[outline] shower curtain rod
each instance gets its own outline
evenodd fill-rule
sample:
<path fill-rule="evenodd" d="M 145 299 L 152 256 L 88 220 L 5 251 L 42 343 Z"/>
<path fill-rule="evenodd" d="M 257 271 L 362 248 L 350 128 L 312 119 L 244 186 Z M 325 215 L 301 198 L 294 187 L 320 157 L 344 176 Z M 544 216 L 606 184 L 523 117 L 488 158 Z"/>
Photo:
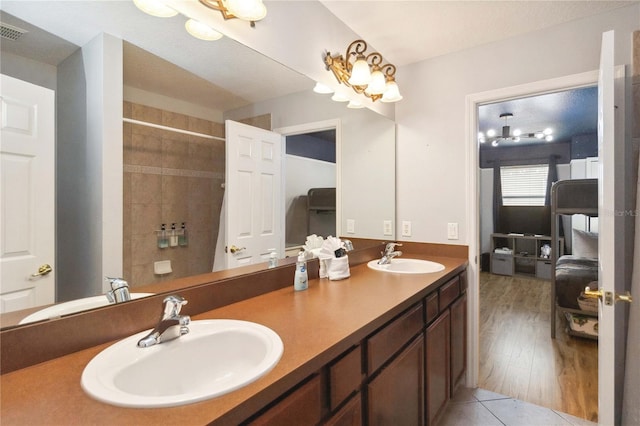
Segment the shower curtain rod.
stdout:
<path fill-rule="evenodd" d="M 177 128 L 170 127 L 153 123 L 141 121 L 123 117 L 123 122 L 126 122 L 160 129 L 180 133 L 200 137 L 210 139 L 225 141 L 225 138 L 194 132 Z"/>

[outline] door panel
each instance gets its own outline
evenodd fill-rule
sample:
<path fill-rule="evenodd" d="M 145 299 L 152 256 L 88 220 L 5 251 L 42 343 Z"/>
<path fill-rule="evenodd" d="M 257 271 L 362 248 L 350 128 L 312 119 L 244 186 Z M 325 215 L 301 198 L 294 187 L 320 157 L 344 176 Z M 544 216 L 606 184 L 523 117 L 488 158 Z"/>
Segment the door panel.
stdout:
<path fill-rule="evenodd" d="M 227 268 L 262 262 L 267 260 L 272 249 L 284 254 L 284 238 L 280 219 L 283 214 L 282 191 L 282 178 L 281 163 L 283 138 L 279 134 L 228 120 L 226 124 L 226 186 L 227 207 L 225 212 L 226 234 L 226 245 L 229 249 L 225 255 Z"/>
<path fill-rule="evenodd" d="M 0 109 L 1 120 L 0 173 L 0 312 L 7 312 L 52 303 L 55 298 L 55 272 L 34 276 L 40 266 L 46 264 L 55 266 L 54 180 L 54 115 L 54 91 L 3 75 L 1 79 L 2 97 Z"/>
<path fill-rule="evenodd" d="M 624 67 L 614 68 L 614 31 L 603 33 L 598 88 L 598 149 L 600 162 L 599 173 L 599 224 L 599 288 L 614 295 L 625 292 L 625 266 L 624 251 L 626 234 L 623 216 L 615 213 L 624 211 L 624 197 L 626 190 L 624 179 L 625 167 L 625 145 L 623 125 L 621 119 L 624 112 L 624 99 L 620 89 L 624 82 Z M 621 402 L 624 368 L 624 304 L 614 303 L 609 304 L 599 301 L 598 346 L 598 365 L 599 425 L 620 424 L 621 414 Z"/>

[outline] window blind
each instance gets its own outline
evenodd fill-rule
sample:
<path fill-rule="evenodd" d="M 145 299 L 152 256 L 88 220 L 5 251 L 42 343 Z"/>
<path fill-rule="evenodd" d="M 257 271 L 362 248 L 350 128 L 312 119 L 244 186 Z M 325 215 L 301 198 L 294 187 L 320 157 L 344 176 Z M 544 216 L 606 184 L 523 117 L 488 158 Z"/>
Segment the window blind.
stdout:
<path fill-rule="evenodd" d="M 506 166 L 501 167 L 501 178 L 503 205 L 508 206 L 543 206 L 545 201 L 547 179 L 548 175 L 548 165 Z"/>

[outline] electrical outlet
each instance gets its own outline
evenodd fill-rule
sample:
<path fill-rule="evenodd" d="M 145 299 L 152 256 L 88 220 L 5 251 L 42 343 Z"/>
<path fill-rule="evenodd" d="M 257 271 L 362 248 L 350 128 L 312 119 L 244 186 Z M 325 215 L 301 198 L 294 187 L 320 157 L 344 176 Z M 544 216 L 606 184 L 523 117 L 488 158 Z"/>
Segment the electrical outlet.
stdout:
<path fill-rule="evenodd" d="M 448 223 L 447 228 L 447 236 L 449 240 L 456 240 L 459 238 L 458 233 L 458 223 Z"/>
<path fill-rule="evenodd" d="M 355 232 L 355 220 L 353 219 L 347 219 L 346 223 L 347 229 L 347 233 L 352 234 L 356 233 Z"/>
<path fill-rule="evenodd" d="M 402 236 L 405 237 L 410 237 L 411 235 L 411 221 L 403 221 L 402 224 Z"/>
<path fill-rule="evenodd" d="M 383 235 L 388 236 L 394 235 L 393 234 L 392 225 L 392 221 L 390 220 L 384 220 L 383 223 Z"/>

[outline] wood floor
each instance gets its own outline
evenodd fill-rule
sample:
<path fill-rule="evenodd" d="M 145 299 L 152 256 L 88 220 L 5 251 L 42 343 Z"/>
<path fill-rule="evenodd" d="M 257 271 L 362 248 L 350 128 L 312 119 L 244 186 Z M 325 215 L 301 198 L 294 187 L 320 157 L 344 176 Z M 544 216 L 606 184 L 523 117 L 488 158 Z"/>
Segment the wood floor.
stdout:
<path fill-rule="evenodd" d="M 507 277 L 482 272 L 480 279 L 480 356 L 479 387 L 493 392 L 597 422 L 597 341 L 569 336 L 564 332 L 564 321 L 558 321 L 556 339 L 550 338 L 550 282 L 533 278 Z"/>

